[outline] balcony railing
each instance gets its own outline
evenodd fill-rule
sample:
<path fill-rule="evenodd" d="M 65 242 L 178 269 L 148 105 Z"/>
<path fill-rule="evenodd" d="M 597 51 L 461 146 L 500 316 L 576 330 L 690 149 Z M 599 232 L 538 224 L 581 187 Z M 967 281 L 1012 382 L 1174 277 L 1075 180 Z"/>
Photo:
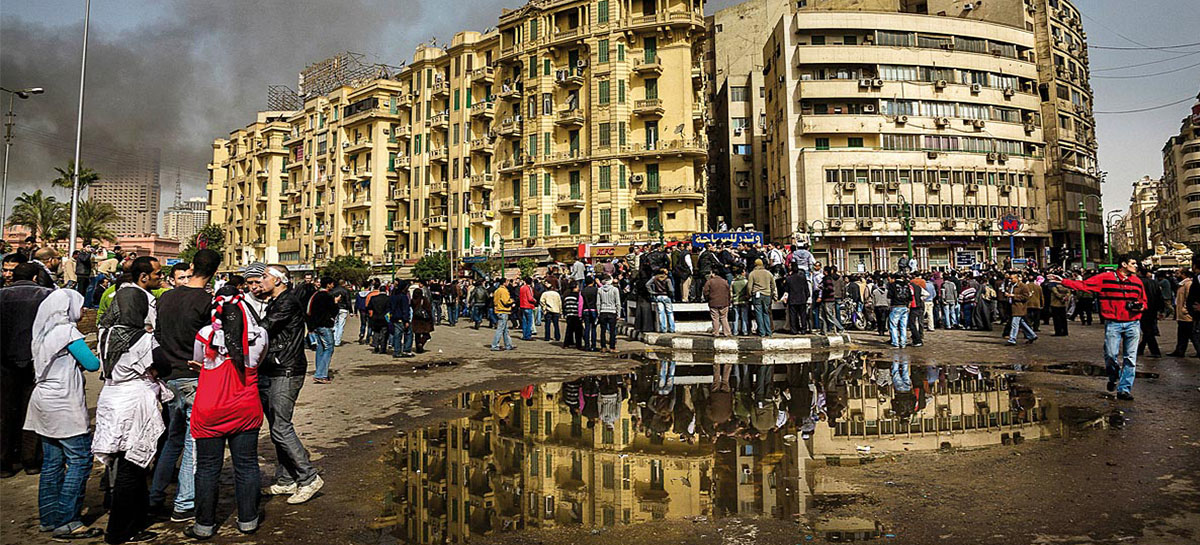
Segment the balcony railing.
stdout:
<path fill-rule="evenodd" d="M 448 216 L 444 215 L 437 215 L 424 218 L 423 223 L 426 227 L 437 228 L 445 228 L 448 224 Z"/>
<path fill-rule="evenodd" d="M 578 126 L 584 123 L 585 118 L 583 110 L 579 108 L 573 108 L 564 110 L 558 112 L 556 122 L 561 125 L 568 126 Z"/>
<path fill-rule="evenodd" d="M 399 201 L 403 200 L 406 201 L 411 199 L 411 192 L 410 188 L 406 187 L 398 187 L 393 189 L 391 194 L 393 200 Z"/>
<path fill-rule="evenodd" d="M 477 68 L 470 73 L 473 80 L 483 81 L 485 82 L 492 81 L 494 77 L 494 68 L 489 66 Z"/>
<path fill-rule="evenodd" d="M 680 185 L 667 187 L 661 186 L 655 187 L 655 184 L 649 184 L 645 187 L 641 188 L 637 191 L 636 198 L 639 200 L 704 200 L 704 191 L 691 185 Z"/>
<path fill-rule="evenodd" d="M 448 147 L 440 147 L 431 149 L 429 154 L 431 161 L 446 161 L 448 156 Z"/>
<path fill-rule="evenodd" d="M 495 103 L 491 101 L 484 101 L 482 102 L 477 102 L 471 106 L 471 115 L 474 117 L 490 117 L 494 115 Z"/>
<path fill-rule="evenodd" d="M 507 198 L 499 200 L 498 210 L 503 213 L 514 214 L 520 213 L 521 207 L 521 200 L 517 198 Z"/>
<path fill-rule="evenodd" d="M 471 174 L 471 187 L 489 188 L 494 185 L 494 174 L 486 172 L 485 173 Z"/>
<path fill-rule="evenodd" d="M 443 194 L 447 193 L 448 189 L 448 182 L 437 181 L 430 184 L 430 194 Z"/>
<path fill-rule="evenodd" d="M 449 95 L 450 89 L 450 85 L 449 81 L 442 80 L 440 81 L 435 81 L 432 87 L 432 92 L 433 96 Z"/>
<path fill-rule="evenodd" d="M 634 103 L 634 114 L 642 116 L 662 116 L 665 111 L 662 99 L 655 98 L 638 100 Z"/>
<path fill-rule="evenodd" d="M 510 116 L 502 119 L 497 130 L 497 133 L 502 136 L 519 136 L 521 125 L 519 121 L 515 118 Z"/>
<path fill-rule="evenodd" d="M 660 57 L 654 54 L 654 56 L 639 58 L 635 60 L 634 71 L 639 73 L 648 72 L 654 72 L 661 73 L 663 70 L 663 66 Z"/>
<path fill-rule="evenodd" d="M 487 154 L 491 154 L 493 150 L 494 139 L 487 137 L 477 138 L 471 141 L 470 148 L 472 152 L 475 152 Z"/>
<path fill-rule="evenodd" d="M 568 208 L 583 208 L 586 204 L 582 193 L 578 191 L 573 191 L 569 194 L 559 195 L 557 200 L 558 206 Z"/>

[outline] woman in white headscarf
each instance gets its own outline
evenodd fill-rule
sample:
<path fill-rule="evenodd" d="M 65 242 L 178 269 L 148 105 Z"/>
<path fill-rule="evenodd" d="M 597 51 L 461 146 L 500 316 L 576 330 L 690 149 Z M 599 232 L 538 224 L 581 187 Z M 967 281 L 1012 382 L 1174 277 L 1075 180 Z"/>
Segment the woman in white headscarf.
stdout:
<path fill-rule="evenodd" d="M 88 528 L 81 522 L 82 498 L 92 466 L 91 438 L 85 394 L 83 371 L 98 371 L 101 362 L 89 349 L 77 327 L 83 304 L 83 296 L 74 290 L 54 290 L 38 307 L 32 330 L 32 349 L 35 384 L 29 403 L 24 429 L 38 433 L 43 444 L 43 462 L 39 480 L 39 518 L 41 531 L 53 531 L 53 536 L 60 539 L 95 538 L 102 532 L 97 528 Z"/>

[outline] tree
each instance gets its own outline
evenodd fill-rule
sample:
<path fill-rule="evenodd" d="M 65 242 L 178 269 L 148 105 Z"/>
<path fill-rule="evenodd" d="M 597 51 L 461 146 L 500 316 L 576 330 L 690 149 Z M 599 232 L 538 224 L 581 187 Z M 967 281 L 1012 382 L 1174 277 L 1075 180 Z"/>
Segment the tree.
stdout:
<path fill-rule="evenodd" d="M 537 267 L 537 263 L 534 259 L 527 257 L 523 257 L 518 260 L 516 265 L 519 269 L 522 278 L 528 278 L 532 277 Z"/>
<path fill-rule="evenodd" d="M 207 248 L 215 251 L 219 254 L 223 254 L 223 248 L 225 241 L 225 230 L 219 225 L 210 223 L 200 230 L 193 239 L 189 240 L 180 254 L 180 259 L 189 263 L 197 250 Z"/>
<path fill-rule="evenodd" d="M 84 245 L 89 245 L 98 240 L 108 241 L 112 242 L 116 241 L 116 235 L 109 226 L 121 219 L 112 204 L 88 199 L 79 202 L 77 222 L 77 233 L 79 238 L 83 240 Z"/>
<path fill-rule="evenodd" d="M 335 258 L 326 265 L 320 272 L 320 277 L 330 277 L 339 282 L 344 280 L 354 285 L 363 285 L 370 276 L 371 272 L 370 268 L 360 257 L 348 255 L 343 255 Z"/>
<path fill-rule="evenodd" d="M 51 182 L 54 186 L 67 188 L 69 189 L 73 187 L 73 176 L 75 164 L 73 160 L 68 162 L 67 168 L 57 167 L 55 169 L 60 176 Z M 99 173 L 92 169 L 80 166 L 79 177 L 79 189 L 81 192 L 91 185 L 99 181 L 100 177 Z"/>
<path fill-rule="evenodd" d="M 448 279 L 450 272 L 450 264 L 446 252 L 439 252 L 424 256 L 418 260 L 414 266 L 413 272 L 415 277 L 420 280 L 425 281 L 436 279 Z"/>
<path fill-rule="evenodd" d="M 9 221 L 9 226 L 23 226 L 28 228 L 38 240 L 51 239 L 68 223 L 68 212 L 64 204 L 58 201 L 54 196 L 46 195 L 40 189 L 32 193 L 23 193 L 16 198 Z"/>

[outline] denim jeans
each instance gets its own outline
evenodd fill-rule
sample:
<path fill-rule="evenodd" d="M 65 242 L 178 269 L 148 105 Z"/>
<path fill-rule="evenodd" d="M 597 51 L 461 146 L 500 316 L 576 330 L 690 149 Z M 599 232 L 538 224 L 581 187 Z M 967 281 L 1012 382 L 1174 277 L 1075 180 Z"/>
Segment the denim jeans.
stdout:
<path fill-rule="evenodd" d="M 91 450 L 91 434 L 85 433 L 71 438 L 57 439 L 42 437 L 43 459 L 39 477 L 38 500 L 39 519 L 42 529 L 68 532 L 82 525 L 80 518 L 87 481 L 93 465 L 93 458 Z"/>
<path fill-rule="evenodd" d="M 972 328 L 974 319 L 973 316 L 975 308 L 975 303 L 966 303 L 960 305 L 960 320 L 956 323 L 965 328 Z"/>
<path fill-rule="evenodd" d="M 534 323 L 535 327 L 537 326 L 541 326 L 543 321 L 543 313 L 541 307 L 536 307 L 533 309 L 534 313 Z"/>
<path fill-rule="evenodd" d="M 546 312 L 544 314 L 544 328 L 545 332 L 544 337 L 544 341 L 551 341 L 551 328 L 553 327 L 553 341 L 559 341 L 561 337 L 560 332 L 559 321 L 560 313 Z"/>
<path fill-rule="evenodd" d="M 1109 320 L 1105 322 L 1105 342 L 1104 351 L 1107 373 L 1109 382 L 1117 383 L 1117 391 L 1127 393 L 1131 391 L 1134 382 L 1136 371 L 1136 349 L 1140 340 L 1141 330 L 1139 321 L 1127 321 L 1121 322 Z"/>
<path fill-rule="evenodd" d="M 658 295 L 653 297 L 656 303 L 657 319 L 657 328 L 659 332 L 675 333 L 675 324 L 673 312 L 673 303 L 669 295 Z"/>
<path fill-rule="evenodd" d="M 396 322 L 393 325 L 391 343 L 393 350 L 393 355 L 397 356 L 412 353 L 414 337 L 410 323 Z"/>
<path fill-rule="evenodd" d="M 317 340 L 317 345 L 315 359 L 315 367 L 314 378 L 321 379 L 327 379 L 330 365 L 335 345 L 335 333 L 333 328 L 325 327 L 320 327 L 313 330 Z"/>
<path fill-rule="evenodd" d="M 340 309 L 335 321 L 334 332 L 334 341 L 335 346 L 340 346 L 343 341 L 343 335 L 346 321 L 349 314 L 349 311 L 345 309 Z"/>
<path fill-rule="evenodd" d="M 456 325 L 459 317 L 459 311 L 457 303 L 447 303 L 447 320 L 449 325 L 454 326 Z"/>
<path fill-rule="evenodd" d="M 521 317 L 522 340 L 532 340 L 534 336 L 535 320 L 535 313 L 533 308 L 525 308 L 521 309 Z"/>
<path fill-rule="evenodd" d="M 488 315 L 488 311 L 485 306 L 476 305 L 471 306 L 471 318 L 473 323 L 475 327 L 478 327 L 482 321 Z"/>
<path fill-rule="evenodd" d="M 960 308 L 958 304 L 946 303 L 943 308 L 944 316 L 944 327 L 948 329 L 959 325 L 959 312 Z"/>
<path fill-rule="evenodd" d="M 496 313 L 497 319 L 497 323 L 491 348 L 493 350 L 498 350 L 503 349 L 507 350 L 512 348 L 511 339 L 509 335 L 509 313 Z"/>
<path fill-rule="evenodd" d="M 1010 333 L 1008 342 L 1015 345 L 1018 332 L 1022 331 L 1026 339 L 1031 340 L 1038 338 L 1030 326 L 1022 316 L 1012 316 L 1011 319 Z"/>
<path fill-rule="evenodd" d="M 369 318 L 364 311 L 358 314 L 360 323 L 360 327 L 359 342 L 367 341 L 368 337 L 369 325 L 368 327 Z"/>
<path fill-rule="evenodd" d="M 276 483 L 285 486 L 295 483 L 301 486 L 308 485 L 319 476 L 311 462 L 309 453 L 302 444 L 295 430 L 292 420 L 296 401 L 305 379 L 305 375 L 291 376 L 266 376 L 259 374 L 258 379 L 259 391 L 265 418 L 270 426 L 270 436 L 275 448 L 278 462 L 275 474 Z"/>
<path fill-rule="evenodd" d="M 258 503 L 261 478 L 257 460 L 258 428 L 226 436 L 196 439 L 196 517 L 193 529 L 198 536 L 209 536 L 215 533 L 217 521 L 218 481 L 223 465 L 225 446 L 228 443 L 233 470 L 238 529 L 247 532 L 258 528 Z"/>
<path fill-rule="evenodd" d="M 892 306 L 888 317 L 891 345 L 902 348 L 906 345 L 907 336 L 909 308 L 904 306 Z"/>
<path fill-rule="evenodd" d="M 583 342 L 585 350 L 595 350 L 597 347 L 597 325 L 598 315 L 596 310 L 584 310 L 582 314 L 584 331 Z"/>
<path fill-rule="evenodd" d="M 751 315 L 749 303 L 735 303 L 733 307 L 734 314 L 732 323 L 733 335 L 750 335 L 751 331 Z"/>
<path fill-rule="evenodd" d="M 190 433 L 190 417 L 199 378 L 180 378 L 167 381 L 167 386 L 175 396 L 173 400 L 167 403 L 167 412 L 168 417 L 166 438 L 153 471 L 152 483 L 149 492 L 149 498 L 152 505 L 164 503 L 166 490 L 173 477 L 177 477 L 177 485 L 173 509 L 181 512 L 194 509 L 194 441 Z M 177 460 L 179 464 L 178 472 L 175 468 Z"/>
<path fill-rule="evenodd" d="M 433 320 L 434 324 L 441 323 L 443 316 L 443 302 L 438 300 L 433 300 L 432 303 L 433 316 Z"/>
<path fill-rule="evenodd" d="M 768 337 L 772 335 L 772 325 L 771 306 L 772 302 L 770 296 L 763 296 L 759 295 L 754 297 L 753 307 L 758 329 L 759 336 Z"/>
<path fill-rule="evenodd" d="M 911 392 L 913 388 L 910 371 L 910 364 L 897 361 L 893 361 L 891 368 L 891 374 L 893 387 L 896 392 Z"/>
<path fill-rule="evenodd" d="M 616 331 L 617 315 L 614 313 L 601 313 L 599 316 L 600 339 L 599 343 L 602 348 L 606 346 L 611 349 L 615 349 L 616 341 Z"/>
<path fill-rule="evenodd" d="M 841 332 L 845 329 L 840 322 L 840 319 L 837 301 L 824 301 L 821 306 L 822 314 L 822 332 Z"/>

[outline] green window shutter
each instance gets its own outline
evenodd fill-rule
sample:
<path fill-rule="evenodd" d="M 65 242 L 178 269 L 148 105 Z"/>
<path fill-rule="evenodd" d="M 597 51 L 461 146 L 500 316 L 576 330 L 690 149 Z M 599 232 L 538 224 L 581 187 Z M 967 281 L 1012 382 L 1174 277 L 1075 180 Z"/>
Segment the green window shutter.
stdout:
<path fill-rule="evenodd" d="M 659 166 L 656 164 L 650 164 L 646 166 L 647 184 L 647 190 L 651 193 L 657 193 L 659 190 Z"/>
<path fill-rule="evenodd" d="M 532 78 L 537 77 L 538 73 L 537 72 L 537 56 L 531 56 L 529 60 L 529 77 Z"/>
<path fill-rule="evenodd" d="M 471 237 L 470 227 L 463 227 L 463 237 L 462 235 L 463 243 L 463 249 L 470 249 Z"/>
<path fill-rule="evenodd" d="M 422 135 L 419 134 L 414 136 L 414 148 L 415 148 L 414 152 L 418 154 L 421 153 L 421 145 Z"/>
<path fill-rule="evenodd" d="M 619 167 L 618 181 L 620 189 L 624 189 L 627 187 L 626 183 L 626 166 L 622 163 Z"/>
<path fill-rule="evenodd" d="M 465 107 L 470 108 L 472 105 L 472 92 L 471 88 L 468 87 L 466 90 L 466 100 Z"/>
<path fill-rule="evenodd" d="M 617 43 L 617 61 L 625 61 L 625 47 L 623 43 Z"/>
<path fill-rule="evenodd" d="M 544 149 L 544 155 L 548 157 L 551 153 L 551 134 L 548 132 L 543 133 Z"/>
<path fill-rule="evenodd" d="M 627 209 L 623 208 L 620 210 L 619 225 L 619 229 L 622 233 L 628 230 Z"/>
<path fill-rule="evenodd" d="M 551 63 L 548 57 L 543 60 L 543 75 L 549 76 L 551 72 Z"/>
<path fill-rule="evenodd" d="M 645 79 L 645 94 L 647 99 L 658 99 L 658 85 L 657 87 L 658 80 L 657 78 Z"/>
<path fill-rule="evenodd" d="M 618 103 L 623 105 L 626 101 L 626 89 L 625 80 L 621 79 L 622 80 L 617 80 L 618 96 Z"/>
<path fill-rule="evenodd" d="M 552 180 L 550 173 L 545 173 L 543 177 L 543 196 L 550 196 Z"/>
<path fill-rule="evenodd" d="M 538 187 L 536 174 L 530 174 L 528 196 L 533 197 L 537 195 L 537 187 Z"/>
<path fill-rule="evenodd" d="M 537 38 L 538 34 L 538 26 L 539 20 L 535 18 L 530 20 L 529 27 L 530 39 L 533 40 Z"/>
<path fill-rule="evenodd" d="M 611 210 L 605 209 L 600 210 L 600 232 L 605 234 L 611 232 Z"/>
<path fill-rule="evenodd" d="M 620 146 L 625 146 L 627 142 L 626 127 L 626 122 L 622 121 L 618 125 L 618 141 Z"/>
<path fill-rule="evenodd" d="M 453 109 L 457 112 L 460 108 L 460 90 L 456 88 L 454 92 Z"/>
<path fill-rule="evenodd" d="M 529 135 L 528 139 L 529 143 L 528 147 L 531 156 L 536 156 L 538 153 L 538 140 L 537 135 Z"/>
<path fill-rule="evenodd" d="M 396 152 L 389 152 L 387 170 L 390 172 L 395 172 L 395 162 Z"/>
<path fill-rule="evenodd" d="M 603 147 L 607 147 L 611 145 L 611 123 L 601 123 L 599 126 L 599 145 Z"/>
<path fill-rule="evenodd" d="M 611 167 L 606 165 L 599 168 L 599 190 L 611 190 Z"/>
<path fill-rule="evenodd" d="M 608 0 L 599 0 L 597 7 L 597 23 L 607 23 L 609 20 L 609 5 Z"/>
<path fill-rule="evenodd" d="M 552 232 L 551 218 L 551 214 L 546 213 L 543 217 L 543 230 L 546 236 L 550 236 Z"/>
<path fill-rule="evenodd" d="M 598 49 L 597 53 L 598 57 L 597 62 L 600 63 L 609 63 L 609 40 L 603 39 L 598 41 Z"/>
<path fill-rule="evenodd" d="M 514 218 L 512 224 L 512 238 L 516 239 L 521 238 L 521 226 L 519 218 Z"/>
<path fill-rule="evenodd" d="M 598 99 L 600 105 L 607 105 L 610 101 L 610 81 L 606 80 L 601 80 L 598 85 L 599 86 Z"/>
<path fill-rule="evenodd" d="M 569 230 L 570 234 L 574 235 L 578 235 L 580 232 L 580 213 L 576 212 L 569 213 Z"/>
<path fill-rule="evenodd" d="M 581 181 L 580 171 L 571 171 L 569 174 L 569 187 L 570 197 L 573 199 L 582 198 Z"/>
<path fill-rule="evenodd" d="M 538 227 L 538 214 L 533 214 L 529 219 L 530 226 L 529 227 L 530 237 L 537 237 Z"/>

